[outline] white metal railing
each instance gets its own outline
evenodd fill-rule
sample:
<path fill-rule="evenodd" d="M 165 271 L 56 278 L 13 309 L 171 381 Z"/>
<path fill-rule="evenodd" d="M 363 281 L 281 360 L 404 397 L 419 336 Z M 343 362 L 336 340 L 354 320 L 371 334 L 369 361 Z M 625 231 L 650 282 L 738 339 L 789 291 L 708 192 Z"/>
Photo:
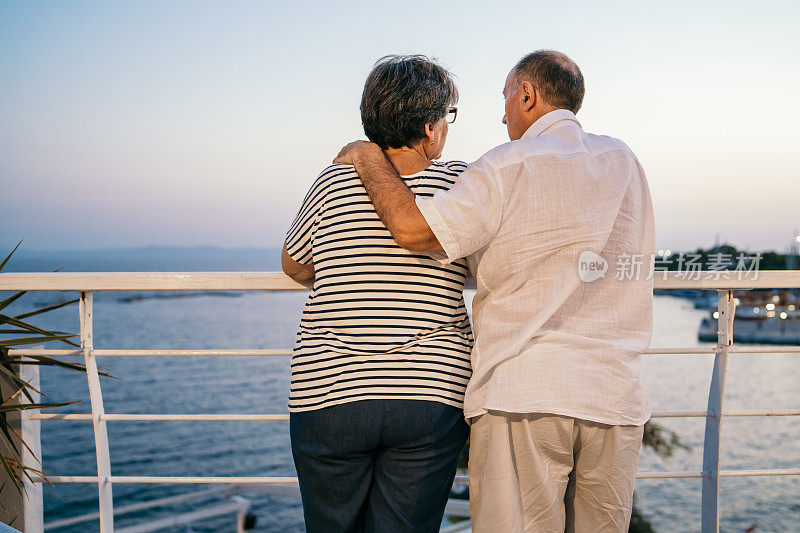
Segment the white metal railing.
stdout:
<path fill-rule="evenodd" d="M 98 483 L 99 511 L 93 518 L 99 518 L 101 533 L 113 532 L 113 483 L 186 483 L 267 485 L 296 483 L 298 478 L 273 476 L 247 477 L 116 476 L 111 474 L 109 448 L 106 423 L 110 421 L 242 421 L 287 421 L 289 414 L 111 414 L 104 411 L 96 358 L 110 356 L 178 356 L 288 356 L 292 351 L 276 349 L 246 350 L 95 350 L 93 346 L 92 293 L 100 291 L 200 291 L 225 290 L 265 291 L 308 290 L 305 286 L 294 282 L 280 273 L 233 272 L 219 273 L 0 273 L 0 291 L 76 291 L 80 293 L 80 350 L 22 349 L 10 351 L 12 355 L 82 356 L 86 364 L 92 412 L 88 414 L 41 414 L 36 411 L 26 411 L 25 421 L 93 421 L 97 461 L 97 476 L 48 476 L 49 481 L 67 483 Z M 722 412 L 727 359 L 730 353 L 800 354 L 800 347 L 733 346 L 733 290 L 784 288 L 800 288 L 800 271 L 764 271 L 740 274 L 713 272 L 656 273 L 655 288 L 718 290 L 718 341 L 715 347 L 668 347 L 647 349 L 647 354 L 715 354 L 707 411 L 653 412 L 653 418 L 702 417 L 706 420 L 702 471 L 638 472 L 637 479 L 702 478 L 702 532 L 717 532 L 719 528 L 718 481 L 720 477 L 800 475 L 800 469 L 719 470 L 720 432 L 723 417 L 800 416 L 800 410 L 776 411 L 744 411 Z M 466 482 L 469 476 L 457 476 L 456 482 Z M 232 507 L 243 508 L 244 502 L 234 502 Z"/>

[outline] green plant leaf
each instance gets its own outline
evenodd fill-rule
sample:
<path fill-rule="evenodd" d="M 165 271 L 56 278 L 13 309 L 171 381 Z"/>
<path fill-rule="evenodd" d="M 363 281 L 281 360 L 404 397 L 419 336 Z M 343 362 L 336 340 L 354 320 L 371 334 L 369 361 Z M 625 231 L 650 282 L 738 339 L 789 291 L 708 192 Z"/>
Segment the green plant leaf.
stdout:
<path fill-rule="evenodd" d="M 75 363 L 57 360 L 44 356 L 24 356 L 36 360 L 19 360 L 15 361 L 15 364 L 20 364 L 44 366 L 55 366 L 71 370 L 82 372 L 86 372 L 85 364 L 81 363 Z"/>
<path fill-rule="evenodd" d="M 27 389 L 29 385 L 26 381 L 22 380 L 20 376 L 18 375 L 10 364 L 5 362 L 0 365 L 0 373 L 5 374 L 16 386 L 19 389 L 23 392 L 30 402 L 34 402 L 30 394 Z M 0 424 L 0 427 L 3 427 L 3 424 Z"/>
<path fill-rule="evenodd" d="M 0 366 L 0 373 L 4 374 L 20 388 L 27 386 L 27 382 L 25 382 L 13 368 L 8 361 L 4 361 Z"/>
<path fill-rule="evenodd" d="M 45 478 L 45 475 L 43 471 L 33 467 L 26 465 L 20 465 L 21 469 L 26 476 L 31 482 L 34 479 L 30 476 L 29 472 L 33 472 L 37 474 L 43 478 Z M 37 462 L 41 463 L 37 458 Z M 48 482 L 52 485 L 52 482 Z"/>
<path fill-rule="evenodd" d="M 13 471 L 7 460 L 5 456 L 0 455 L 0 462 L 2 465 L 8 476 L 14 484 L 19 492 L 21 493 L 23 492 L 23 488 L 19 481 L 18 481 L 16 472 Z"/>
<path fill-rule="evenodd" d="M 34 332 L 49 335 L 57 334 L 62 332 L 49 331 L 27 323 L 22 321 L 16 318 L 5 315 L 0 315 L 0 324 L 8 324 Z M 65 335 L 74 336 L 76 335 L 66 334 Z"/>
<path fill-rule="evenodd" d="M 0 302 L 0 310 L 2 310 L 28 292 L 29 291 L 21 291 L 16 293 L 10 297 Z"/>
<path fill-rule="evenodd" d="M 16 444 L 10 432 L 9 431 L 10 427 L 5 419 L 5 415 L 2 414 L 5 423 L 0 424 L 0 430 L 5 438 L 5 443 L 8 448 L 13 451 L 16 456 L 19 456 L 19 452 L 17 448 Z M 0 442 L 4 442 L 1 439 Z"/>
<path fill-rule="evenodd" d="M 32 338 L 24 338 L 4 339 L 0 340 L 0 345 L 9 347 L 33 344 L 48 342 L 59 341 L 69 342 L 65 339 L 78 336 L 76 335 L 57 336 L 51 336 Z M 74 343 L 69 343 L 76 346 Z"/>
<path fill-rule="evenodd" d="M 30 335 L 40 333 L 38 332 L 21 329 L 0 329 L 0 333 L 7 335 L 16 334 Z M 48 333 L 56 335 L 67 336 L 73 336 L 70 333 L 61 331 L 49 331 Z"/>
<path fill-rule="evenodd" d="M 17 431 L 11 428 L 14 435 L 20 443 L 22 443 L 25 447 L 39 464 L 41 464 L 41 460 L 38 459 L 32 449 L 28 445 Z M 19 465 L 23 467 L 23 471 L 28 468 L 32 468 L 33 467 L 28 467 L 24 465 Z M 30 480 L 30 476 L 29 477 Z"/>
<path fill-rule="evenodd" d="M 7 412 L 27 410 L 34 409 L 59 407 L 81 402 L 79 400 L 69 402 L 61 402 L 57 403 L 53 402 L 46 403 L 30 404 L 20 404 L 0 405 L 0 412 Z"/>
<path fill-rule="evenodd" d="M 86 368 L 84 363 L 76 363 L 63 361 L 46 356 L 34 355 L 36 356 L 26 355 L 26 359 L 21 359 L 23 356 L 11 356 L 8 361 L 14 364 L 25 364 L 45 366 L 54 366 L 66 369 L 73 370 L 80 372 L 86 372 Z M 102 366 L 98 366 L 98 374 L 102 376 L 117 379 L 121 379 L 107 372 L 101 371 L 106 369 Z"/>
<path fill-rule="evenodd" d="M 24 393 L 29 398 L 31 397 L 27 394 L 27 390 L 30 389 L 39 394 L 45 396 L 41 391 L 37 389 L 28 382 L 24 382 L 26 383 L 22 386 L 14 393 L 8 398 L 4 399 L 1 405 L 6 405 L 10 401 L 17 397 L 20 393 Z M 32 399 L 29 401 L 33 401 Z"/>
<path fill-rule="evenodd" d="M 11 257 L 16 251 L 19 247 L 23 241 L 21 239 L 16 246 L 0 264 L 0 271 L 3 271 L 2 270 L 8 261 Z"/>
<path fill-rule="evenodd" d="M 7 511 L 7 507 L 2 503 L 2 498 L 0 498 L 0 509 L 4 510 L 2 511 Z M 2 491 L 5 486 L 5 482 L 4 481 L 1 485 L 0 483 L 0 494 L 2 494 Z M 7 524 L 10 525 L 11 525 L 11 523 Z M 10 521 L 13 522 L 13 521 L 14 520 Z"/>
<path fill-rule="evenodd" d="M 13 469 L 15 473 L 18 471 L 25 475 L 31 482 L 33 479 L 29 473 L 30 470 L 37 473 L 44 474 L 40 470 L 26 465 L 22 465 L 18 458 L 14 457 L 4 457 L 5 460 L 9 467 Z M 17 474 L 17 478 L 19 481 L 23 481 L 21 476 Z"/>
<path fill-rule="evenodd" d="M 15 316 L 16 319 L 21 319 L 47 312 L 64 307 L 68 305 L 73 304 L 79 302 L 79 299 L 75 299 L 69 301 L 56 304 L 40 309 L 30 312 Z"/>
<path fill-rule="evenodd" d="M 652 421 L 648 421 L 644 426 L 643 441 L 643 446 L 648 447 L 655 451 L 659 456 L 667 458 L 672 456 L 676 450 L 690 451 L 691 448 L 682 442 L 678 434 Z"/>

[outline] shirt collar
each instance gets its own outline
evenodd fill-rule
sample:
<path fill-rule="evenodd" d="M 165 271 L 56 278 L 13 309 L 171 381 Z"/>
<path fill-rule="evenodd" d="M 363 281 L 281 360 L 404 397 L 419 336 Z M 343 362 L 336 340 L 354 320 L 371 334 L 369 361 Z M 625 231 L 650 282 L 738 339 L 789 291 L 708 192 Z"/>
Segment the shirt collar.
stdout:
<path fill-rule="evenodd" d="M 541 117 L 528 128 L 521 138 L 531 139 L 539 136 L 549 128 L 558 122 L 566 120 L 574 122 L 580 127 L 580 125 L 574 113 L 565 109 L 558 109 L 547 113 Z"/>

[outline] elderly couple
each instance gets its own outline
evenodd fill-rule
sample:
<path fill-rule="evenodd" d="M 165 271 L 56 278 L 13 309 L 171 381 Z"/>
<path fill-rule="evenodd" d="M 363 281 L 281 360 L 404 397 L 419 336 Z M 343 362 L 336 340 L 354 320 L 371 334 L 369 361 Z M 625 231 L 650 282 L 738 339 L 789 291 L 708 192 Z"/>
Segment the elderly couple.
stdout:
<path fill-rule="evenodd" d="M 371 142 L 350 143 L 313 183 L 287 236 L 281 260 L 285 274 L 314 286 L 303 311 L 291 365 L 290 430 L 308 532 L 433 532 L 439 530 L 460 455 L 469 434 L 469 488 L 471 525 L 474 532 L 627 532 L 641 438 L 649 410 L 641 381 L 640 356 L 649 344 L 652 326 L 652 279 L 608 275 L 585 281 L 579 270 L 582 253 L 613 266 L 620 257 L 654 252 L 654 223 L 648 184 L 637 158 L 621 140 L 585 133 L 575 116 L 584 96 L 584 81 L 578 66 L 562 52 L 543 50 L 524 56 L 508 74 L 503 91 L 509 142 L 490 150 L 473 163 L 439 162 L 451 123 L 456 119 L 458 93 L 449 72 L 423 56 L 391 56 L 380 59 L 366 80 L 360 107 L 364 131 Z M 462 295 L 466 277 L 472 274 L 478 289 L 473 304 L 474 339 Z"/>

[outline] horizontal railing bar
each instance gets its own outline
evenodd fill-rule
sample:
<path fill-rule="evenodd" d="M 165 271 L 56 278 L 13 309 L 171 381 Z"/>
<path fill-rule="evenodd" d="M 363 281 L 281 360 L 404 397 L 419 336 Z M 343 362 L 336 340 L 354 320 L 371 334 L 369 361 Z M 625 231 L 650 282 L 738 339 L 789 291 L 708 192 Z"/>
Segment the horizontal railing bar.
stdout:
<path fill-rule="evenodd" d="M 465 521 L 459 522 L 444 526 L 440 529 L 440 533 L 468 533 L 472 531 L 471 521 L 466 520 Z M 463 515 L 463 518 L 469 518 L 469 514 L 467 510 L 467 513 Z M 448 516 L 454 516 L 453 514 Z M 462 516 L 461 514 L 456 516 Z"/>
<path fill-rule="evenodd" d="M 215 357 L 224 356 L 288 356 L 292 355 L 292 350 L 288 349 L 230 349 L 208 350 L 104 350 L 100 349 L 93 352 L 95 356 L 132 356 L 136 357 L 151 356 L 176 356 L 180 357 L 203 356 L 211 356 Z"/>
<path fill-rule="evenodd" d="M 685 272 L 669 272 L 665 274 L 659 271 L 654 277 L 654 289 L 697 289 L 706 290 L 753 289 L 796 288 L 800 287 L 800 270 L 769 270 L 746 274 L 728 273 L 729 280 L 718 272 L 705 271 L 689 274 Z"/>
<path fill-rule="evenodd" d="M 800 416 L 800 411 L 796 410 L 789 410 L 787 411 L 738 411 L 724 412 L 722 417 L 756 417 L 787 416 Z"/>
<path fill-rule="evenodd" d="M 232 513 L 244 513 L 250 508 L 251 503 L 243 498 L 239 498 L 232 501 L 212 506 L 207 506 L 195 511 L 191 511 L 168 517 L 159 519 L 153 519 L 147 522 L 132 526 L 121 528 L 115 528 L 117 533 L 141 533 L 157 531 L 173 526 L 184 527 L 188 524 L 209 518 Z"/>
<path fill-rule="evenodd" d="M 786 346 L 774 346 L 776 347 L 760 346 L 749 347 L 741 345 L 736 346 L 732 346 L 728 349 L 729 353 L 756 354 L 800 354 L 800 347 Z M 735 336 L 734 341 L 735 343 Z"/>
<path fill-rule="evenodd" d="M 223 483 L 254 484 L 297 484 L 297 477 L 276 477 L 272 478 L 262 477 L 193 477 L 141 476 L 112 476 L 108 479 L 113 483 L 143 483 L 184 484 L 188 483 L 207 484 Z M 688 471 L 675 471 L 673 472 L 644 472 L 637 474 L 637 478 L 642 479 L 695 478 L 701 478 L 703 473 Z M 97 483 L 97 476 L 49 476 L 48 480 L 54 483 Z M 459 475 L 454 478 L 454 483 L 468 483 L 469 476 Z M 42 478 L 34 477 L 33 482 L 43 482 Z"/>
<path fill-rule="evenodd" d="M 117 356 L 146 357 L 154 356 L 165 357 L 183 357 L 206 356 L 212 357 L 227 356 L 292 356 L 292 350 L 288 349 L 230 349 L 208 350 L 113 350 L 95 349 L 92 353 L 96 356 Z M 14 349 L 13 349 L 8 351 L 11 356 L 83 356 L 83 352 L 78 350 Z"/>
<path fill-rule="evenodd" d="M 48 476 L 46 480 L 47 482 L 58 483 L 98 483 L 98 476 Z M 43 477 L 32 476 L 32 481 L 36 483 L 46 482 Z"/>
<path fill-rule="evenodd" d="M 223 484 L 227 483 L 246 484 L 290 484 L 297 483 L 297 477 L 192 477 L 170 476 L 109 476 L 108 481 L 112 483 L 148 483 L 201 484 Z M 721 470 L 719 476 L 724 477 L 786 476 L 800 475 L 800 469 L 766 469 L 764 470 Z M 667 471 L 663 472 L 640 472 L 636 474 L 636 479 L 659 479 L 702 478 L 704 473 L 696 471 Z M 48 481 L 55 483 L 98 483 L 98 476 L 49 476 Z M 461 475 L 455 476 L 454 483 L 465 483 L 469 482 L 469 476 Z M 44 482 L 42 477 L 34 477 L 33 482 Z"/>
<path fill-rule="evenodd" d="M 729 347 L 729 353 L 750 354 L 800 354 L 800 347 L 792 346 L 783 346 L 779 345 L 773 346 L 757 346 L 738 345 Z M 650 348 L 644 351 L 645 354 L 664 355 L 679 355 L 702 354 L 715 354 L 716 346 L 707 346 L 709 347 L 671 348 Z"/>
<path fill-rule="evenodd" d="M 685 418 L 704 417 L 708 416 L 706 411 L 686 411 L 684 412 L 651 412 L 651 418 Z"/>
<path fill-rule="evenodd" d="M 65 272 L 52 273 L 0 273 L 0 291 L 82 291 L 86 292 L 105 291 L 189 291 L 222 290 L 308 290 L 305 286 L 295 282 L 280 272 Z M 800 271 L 780 271 L 772 270 L 746 274 L 730 273 L 727 279 L 718 272 L 701 272 L 693 273 L 679 272 L 657 273 L 654 279 L 655 289 L 700 289 L 704 290 L 794 288 L 800 287 Z"/>
<path fill-rule="evenodd" d="M 789 476 L 800 475 L 800 469 L 766 469 L 764 470 L 721 470 L 719 474 L 722 477 L 745 477 L 768 476 Z"/>
<path fill-rule="evenodd" d="M 100 420 L 113 421 L 289 421 L 289 414 L 111 414 L 107 413 L 100 416 Z M 68 414 L 32 414 L 28 417 L 33 420 L 84 421 L 91 421 L 93 416 L 89 413 L 72 413 Z"/>
<path fill-rule="evenodd" d="M 636 476 L 637 479 L 671 479 L 694 478 L 701 478 L 704 476 L 704 472 L 695 471 L 668 471 L 664 472 L 639 472 Z"/>
<path fill-rule="evenodd" d="M 708 354 L 715 354 L 715 346 L 710 346 L 708 347 L 687 347 L 683 348 L 679 347 L 673 348 L 663 347 L 649 348 L 644 351 L 645 354 L 672 355 Z"/>
<path fill-rule="evenodd" d="M 215 488 L 167 497 L 155 500 L 151 500 L 114 508 L 114 516 L 126 514 L 155 507 L 163 506 L 207 496 L 215 494 L 223 493 L 230 489 L 226 487 L 215 487 Z M 64 527 L 87 521 L 94 520 L 99 518 L 99 512 L 92 512 L 81 515 L 53 521 L 45 523 L 44 530 Z"/>
<path fill-rule="evenodd" d="M 162 483 L 187 484 L 287 484 L 297 483 L 297 477 L 213 477 L 149 476 L 112 476 L 108 477 L 107 481 L 111 483 L 153 483 L 158 484 Z M 98 483 L 98 476 L 48 476 L 47 480 L 54 483 Z M 44 482 L 44 478 L 33 476 L 33 482 Z"/>
<path fill-rule="evenodd" d="M 100 420 L 113 421 L 289 421 L 289 414 L 111 414 L 107 413 L 100 416 Z M 794 410 L 774 411 L 765 410 L 761 411 L 732 411 L 723 413 L 723 417 L 760 417 L 783 416 L 800 416 L 800 410 Z M 89 413 L 79 413 L 57 414 L 47 413 L 49 414 L 30 414 L 29 418 L 33 420 L 64 421 L 91 421 L 93 416 Z M 679 411 L 674 412 L 653 412 L 650 418 L 696 418 L 708 416 L 706 411 Z"/>
<path fill-rule="evenodd" d="M 61 528 L 92 520 L 98 520 L 101 513 L 97 512 L 87 514 L 53 521 L 45 523 L 43 529 L 45 530 Z"/>
<path fill-rule="evenodd" d="M 82 350 L 45 349 L 44 349 L 10 349 L 8 352 L 10 356 L 45 356 L 50 357 L 73 356 L 78 356 L 83 357 L 84 355 Z"/>
<path fill-rule="evenodd" d="M 86 292 L 109 291 L 197 291 L 216 290 L 247 291 L 308 290 L 308 287 L 298 283 L 280 272 L 114 272 L 61 272 L 57 273 L 0 273 L 0 291 L 71 291 Z"/>
<path fill-rule="evenodd" d="M 790 346 L 787 345 L 783 346 L 779 345 L 773 346 L 757 346 L 737 345 L 729 347 L 729 353 L 750 354 L 800 354 L 800 347 Z M 710 347 L 670 348 L 650 348 L 644 351 L 645 354 L 662 355 L 679 355 L 702 354 L 715 354 L 716 346 L 708 346 Z"/>
<path fill-rule="evenodd" d="M 125 356 L 136 357 L 226 357 L 249 356 L 292 356 L 292 349 L 239 349 L 195 350 L 123 350 L 99 349 L 93 351 L 94 355 L 102 357 L 107 356 L 121 357 Z M 729 353 L 754 354 L 800 354 L 800 347 L 779 346 L 771 347 L 761 347 L 733 346 L 729 349 Z M 83 352 L 79 350 L 39 349 L 10 349 L 9 356 L 46 356 L 53 357 L 68 356 L 83 357 Z M 711 354 L 715 353 L 715 347 L 689 348 L 654 348 L 646 350 L 644 354 L 674 355 Z"/>
<path fill-rule="evenodd" d="M 723 417 L 759 417 L 782 416 L 800 416 L 800 410 L 793 410 L 775 411 L 764 410 L 760 411 L 727 411 L 723 413 Z M 684 412 L 653 412 L 650 418 L 681 418 L 706 417 L 708 413 L 705 411 L 686 411 Z"/>

